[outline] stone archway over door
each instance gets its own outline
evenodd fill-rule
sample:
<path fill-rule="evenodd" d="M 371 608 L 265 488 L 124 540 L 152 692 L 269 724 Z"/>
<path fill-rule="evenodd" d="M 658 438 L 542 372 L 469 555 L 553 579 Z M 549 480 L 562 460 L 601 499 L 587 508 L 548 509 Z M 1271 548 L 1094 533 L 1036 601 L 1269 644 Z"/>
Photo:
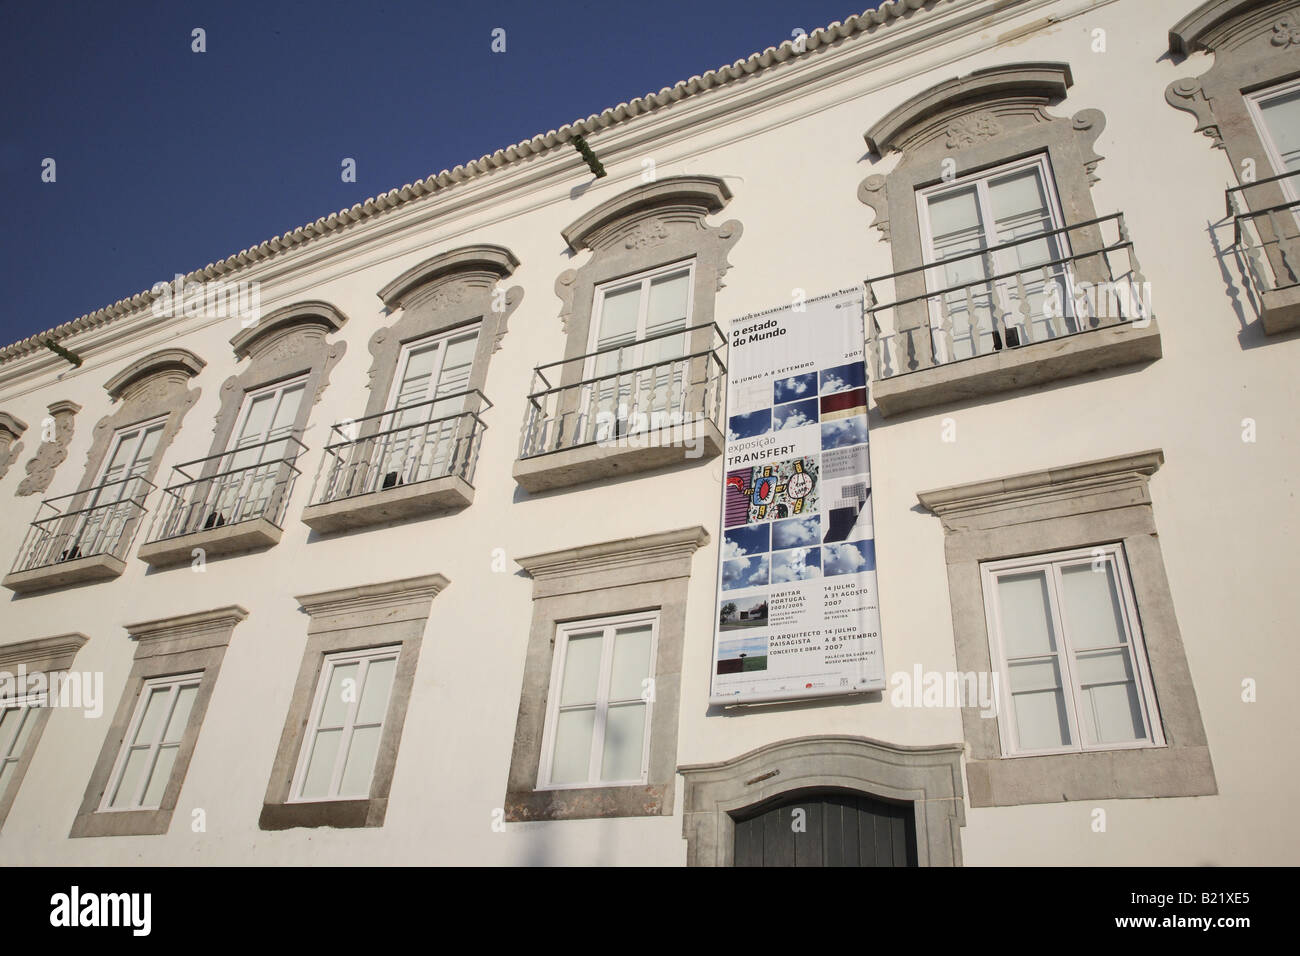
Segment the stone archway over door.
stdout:
<path fill-rule="evenodd" d="M 680 765 L 677 770 L 684 778 L 683 836 L 687 839 L 687 864 L 728 866 L 734 863 L 737 823 L 750 815 L 751 810 L 774 806 L 792 795 L 847 791 L 906 808 L 912 819 L 916 864 L 923 866 L 961 865 L 960 829 L 965 823 L 961 768 L 962 744 L 914 746 L 893 744 L 856 736 L 829 735 L 794 738 L 771 743 L 729 760 L 706 764 Z"/>
<path fill-rule="evenodd" d="M 819 866 L 905 867 L 917 865 L 915 810 L 911 803 L 887 802 L 858 791 L 838 789 L 790 793 L 756 807 L 734 813 L 734 867 Z"/>

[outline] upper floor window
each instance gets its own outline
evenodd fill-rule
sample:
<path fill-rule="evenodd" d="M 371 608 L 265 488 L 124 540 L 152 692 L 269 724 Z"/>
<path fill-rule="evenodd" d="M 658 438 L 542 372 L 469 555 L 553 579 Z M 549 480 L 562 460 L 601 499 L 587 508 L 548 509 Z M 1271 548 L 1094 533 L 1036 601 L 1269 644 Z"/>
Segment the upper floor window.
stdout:
<path fill-rule="evenodd" d="M 561 624 L 557 627 L 555 659 L 539 776 L 539 789 L 645 784 L 648 770 L 651 708 L 658 615 L 657 611 Z"/>
<path fill-rule="evenodd" d="M 945 307 L 954 329 L 952 359 L 961 359 L 1053 335 L 1046 299 L 1051 289 L 1057 315 L 1063 310 L 1072 321 L 1067 270 L 1068 243 L 1066 235 L 1057 231 L 1065 225 L 1048 158 L 1042 155 L 917 191 L 925 260 L 939 264 L 927 274 L 927 286 L 942 296 L 931 300 L 932 327 L 941 326 L 941 307 Z M 1003 330 L 995 329 L 991 320 L 994 311 L 1009 318 Z M 1013 341 L 1002 342 L 1001 330 Z"/>
<path fill-rule="evenodd" d="M 1300 79 L 1251 94 L 1248 98 L 1251 115 L 1268 153 L 1272 166 L 1279 173 L 1300 173 Z M 1300 197 L 1300 177 L 1290 177 L 1280 181 L 1286 195 L 1293 201 Z"/>
<path fill-rule="evenodd" d="M 1002 754 L 1011 755 L 1115 749 L 1164 745 L 1134 597 L 1121 545 L 985 563 L 982 570 L 993 664 L 1000 674 Z"/>
<path fill-rule="evenodd" d="M 399 410 L 431 400 L 464 392 L 470 387 L 471 372 L 477 347 L 481 323 L 476 322 L 471 328 L 427 336 L 405 345 L 399 359 L 399 373 L 395 376 L 389 407 Z"/>

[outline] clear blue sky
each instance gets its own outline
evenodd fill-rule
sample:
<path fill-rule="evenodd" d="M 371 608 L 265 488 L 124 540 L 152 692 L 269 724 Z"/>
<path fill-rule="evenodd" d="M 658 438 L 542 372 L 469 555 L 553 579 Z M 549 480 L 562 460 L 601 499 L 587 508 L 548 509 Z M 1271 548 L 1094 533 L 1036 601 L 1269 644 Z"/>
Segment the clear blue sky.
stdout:
<path fill-rule="evenodd" d="M 783 42 L 795 27 L 810 31 L 874 5 L 874 0 L 713 0 L 638 2 L 373 2 L 137 2 L 126 0 L 15 2 L 0 1 L 0 169 L 7 228 L 1 229 L 5 285 L 0 315 L 0 345 L 43 331 L 354 203 Z M 340 181 L 342 158 L 357 159 L 357 182 Z M 192 28 L 205 28 L 207 53 L 191 52 Z M 507 53 L 491 52 L 491 31 L 506 29 Z M 41 182 L 42 160 L 55 159 L 57 182 Z"/>

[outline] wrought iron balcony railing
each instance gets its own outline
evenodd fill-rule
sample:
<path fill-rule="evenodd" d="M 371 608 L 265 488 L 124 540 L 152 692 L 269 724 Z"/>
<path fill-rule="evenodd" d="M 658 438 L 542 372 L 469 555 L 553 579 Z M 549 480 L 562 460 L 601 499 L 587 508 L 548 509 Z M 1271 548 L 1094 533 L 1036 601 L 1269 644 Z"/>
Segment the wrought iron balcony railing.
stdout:
<path fill-rule="evenodd" d="M 708 323 L 662 333 L 535 368 L 521 435 L 520 458 L 624 439 L 665 427 L 689 427 L 706 420 L 718 425 L 724 412 L 726 367 L 718 353 L 726 338 L 715 323 Z"/>
<path fill-rule="evenodd" d="M 876 381 L 918 370 L 967 360 L 999 351 L 1150 318 L 1150 290 L 1141 273 L 1122 214 L 1116 213 L 936 260 L 883 277 L 865 280 L 869 358 Z M 882 302 L 878 290 L 887 288 L 891 297 Z"/>
<path fill-rule="evenodd" d="M 261 518 L 280 528 L 292 489 L 300 473 L 294 462 L 307 447 L 295 437 L 284 437 L 221 453 L 175 466 L 174 477 L 180 477 L 166 487 L 147 540 L 151 543 Z"/>
<path fill-rule="evenodd" d="M 17 573 L 100 555 L 107 555 L 124 561 L 141 520 L 145 514 L 144 501 L 155 486 L 140 476 L 111 482 L 43 501 L 36 519 L 31 524 L 12 570 Z"/>
<path fill-rule="evenodd" d="M 1290 198 L 1300 193 L 1300 170 L 1263 179 L 1225 190 L 1227 213 L 1234 223 L 1234 247 L 1244 255 L 1247 274 L 1257 294 L 1262 294 L 1300 286 L 1300 201 Z"/>
<path fill-rule="evenodd" d="M 469 390 L 334 425 L 332 430 L 340 439 L 327 445 L 316 478 L 311 499 L 317 505 L 455 475 L 472 485 L 479 449 L 486 426 L 478 415 L 493 405 L 479 390 Z"/>

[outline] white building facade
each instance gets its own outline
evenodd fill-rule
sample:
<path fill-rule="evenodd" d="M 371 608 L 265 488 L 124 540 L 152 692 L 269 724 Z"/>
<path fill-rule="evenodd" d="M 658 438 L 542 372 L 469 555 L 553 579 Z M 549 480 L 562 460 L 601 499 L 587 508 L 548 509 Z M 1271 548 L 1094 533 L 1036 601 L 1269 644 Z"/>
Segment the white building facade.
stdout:
<path fill-rule="evenodd" d="M 8 562 L 0 658 L 9 691 L 0 710 L 0 860 L 16 864 L 1038 864 L 1284 864 L 1300 860 L 1300 829 L 1287 812 L 1295 715 L 1280 680 L 1300 665 L 1295 639 L 1300 287 L 1300 1 L 896 0 L 839 24 L 374 199 L 0 351 L 0 553 Z M 850 287 L 863 287 L 877 577 L 887 691 L 750 707 L 710 706 L 725 459 L 727 331 L 738 317 Z M 1001 688 L 993 701 L 951 695 L 984 679 Z M 574 147 L 580 137 L 607 173 L 596 178 Z"/>

